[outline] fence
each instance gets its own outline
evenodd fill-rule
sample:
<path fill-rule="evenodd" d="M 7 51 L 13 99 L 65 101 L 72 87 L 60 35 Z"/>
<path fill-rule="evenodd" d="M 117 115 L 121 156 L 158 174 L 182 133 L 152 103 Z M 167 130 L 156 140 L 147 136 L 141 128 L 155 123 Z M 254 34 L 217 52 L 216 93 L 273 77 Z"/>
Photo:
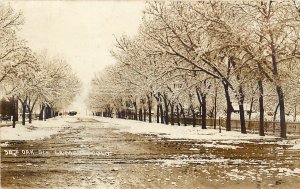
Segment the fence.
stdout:
<path fill-rule="evenodd" d="M 271 121 L 265 121 L 264 124 L 265 132 L 269 134 L 275 134 L 275 135 L 280 133 L 280 122 L 276 121 L 275 122 Z M 287 134 L 291 134 L 300 135 L 300 122 L 286 122 L 287 130 Z M 253 120 L 246 120 L 245 122 L 247 131 L 253 133 L 258 133 L 259 131 L 259 121 Z M 240 120 L 231 120 L 231 126 L 232 130 L 236 130 L 240 131 Z M 219 118 L 217 119 L 216 120 L 216 125 L 220 125 L 222 127 L 226 127 L 226 118 Z M 207 117 L 206 123 L 207 125 L 212 126 L 214 125 L 214 119 L 208 118 Z M 187 124 L 192 124 L 194 120 L 190 117 L 186 117 Z M 201 125 L 201 118 L 196 118 L 196 125 Z M 183 120 L 181 120 L 181 123 L 183 123 Z"/>
<path fill-rule="evenodd" d="M 11 121 L 11 116 L 1 116 L 0 119 L 0 123 L 6 123 L 6 124 Z"/>
<path fill-rule="evenodd" d="M 280 133 L 280 122 L 276 121 L 275 122 L 271 121 L 265 121 L 264 124 L 265 132 L 266 134 L 279 135 Z M 300 135 L 300 122 L 286 122 L 287 130 L 287 134 L 289 134 Z M 259 131 L 259 121 L 253 120 L 247 120 L 245 121 L 247 132 L 252 133 L 258 133 Z M 231 129 L 233 130 L 240 131 L 240 120 L 231 120 Z M 216 126 L 226 127 L 226 118 L 217 118 L 216 121 Z M 206 125 L 209 126 L 213 126 L 215 122 L 214 118 L 207 118 L 206 121 Z M 193 118 L 189 116 L 186 116 L 186 122 L 189 126 L 193 124 Z M 196 118 L 196 125 L 201 125 L 201 118 L 197 117 Z M 153 113 L 152 116 L 152 121 L 156 123 L 156 117 Z M 178 116 L 174 115 L 174 124 L 178 123 L 177 122 L 177 117 Z M 185 123 L 182 117 L 180 117 L 180 121 L 181 125 Z M 100 116 L 102 115 L 100 111 L 97 115 Z M 146 118 L 148 122 L 148 114 L 146 114 Z M 171 117 L 169 117 L 169 122 L 171 121 Z M 137 114 L 137 117 L 139 117 L 139 114 Z"/>
<path fill-rule="evenodd" d="M 12 124 L 12 116 L 0 116 L 0 123 L 7 124 L 9 123 Z M 39 115 L 40 114 L 32 114 L 32 120 L 37 120 Z M 15 121 L 18 121 L 22 119 L 22 114 L 18 114 L 18 119 Z M 29 118 L 29 114 L 27 112 L 26 114 L 26 120 L 27 122 Z"/>

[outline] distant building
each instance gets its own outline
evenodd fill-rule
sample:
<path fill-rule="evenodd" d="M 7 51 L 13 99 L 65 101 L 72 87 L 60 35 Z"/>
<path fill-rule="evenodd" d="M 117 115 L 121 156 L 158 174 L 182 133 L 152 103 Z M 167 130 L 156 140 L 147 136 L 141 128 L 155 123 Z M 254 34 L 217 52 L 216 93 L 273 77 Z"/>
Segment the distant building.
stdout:
<path fill-rule="evenodd" d="M 18 114 L 18 102 L 17 100 L 13 100 L 13 98 L 7 98 L 9 99 L 2 98 L 0 101 L 0 113 L 1 117 L 8 116 L 12 116 L 13 114 L 13 110 L 14 108 L 13 107 L 15 102 L 15 112 L 17 116 Z"/>

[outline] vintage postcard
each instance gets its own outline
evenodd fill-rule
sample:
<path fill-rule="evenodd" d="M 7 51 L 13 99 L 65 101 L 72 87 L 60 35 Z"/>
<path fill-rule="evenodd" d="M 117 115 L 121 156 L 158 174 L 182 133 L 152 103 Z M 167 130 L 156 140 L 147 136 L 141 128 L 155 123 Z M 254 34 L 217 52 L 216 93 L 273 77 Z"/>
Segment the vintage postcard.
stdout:
<path fill-rule="evenodd" d="M 0 2 L 0 105 L 1 189 L 155 189 L 300 189 L 300 184 L 300 72 L 300 2 L 296 0 L 218 0 L 183 1 L 81 0 L 5 0 Z"/>

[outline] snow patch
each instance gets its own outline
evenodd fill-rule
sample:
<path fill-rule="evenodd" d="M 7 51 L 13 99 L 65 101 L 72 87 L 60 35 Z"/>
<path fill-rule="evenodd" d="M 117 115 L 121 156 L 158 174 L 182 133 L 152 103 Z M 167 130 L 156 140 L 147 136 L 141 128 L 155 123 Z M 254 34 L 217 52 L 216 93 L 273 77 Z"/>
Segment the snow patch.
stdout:
<path fill-rule="evenodd" d="M 298 143 L 296 144 L 289 148 L 289 149 L 294 150 L 300 150 L 300 143 Z"/>
<path fill-rule="evenodd" d="M 215 144 L 211 143 L 213 144 L 201 144 L 201 146 L 208 148 L 215 148 L 230 149 L 236 149 L 241 148 L 243 147 L 229 145 Z"/>
<path fill-rule="evenodd" d="M 153 134 L 161 138 L 165 138 L 173 140 L 190 140 L 215 141 L 222 141 L 222 143 L 229 143 L 233 144 L 246 143 L 251 143 L 250 140 L 274 140 L 278 138 L 274 136 L 259 136 L 256 134 L 242 134 L 236 131 L 225 131 L 224 128 L 220 134 L 218 129 L 201 129 L 201 127 L 183 126 L 175 126 L 167 125 L 156 123 L 150 123 L 131 120 L 120 119 L 116 119 L 100 117 L 95 117 L 93 118 L 99 121 L 104 122 L 105 127 L 115 128 L 123 132 L 127 132 L 135 134 Z"/>
<path fill-rule="evenodd" d="M 147 160 L 147 162 L 156 163 L 162 164 L 160 165 L 163 166 L 173 166 L 180 165 L 197 164 L 217 163 L 223 164 L 229 161 L 229 159 L 218 158 L 214 159 L 203 159 L 188 158 L 184 159 L 163 159 Z"/>
<path fill-rule="evenodd" d="M 1 127 L 0 130 L 1 136 L 1 140 L 33 140 L 49 138 L 51 135 L 56 134 L 60 131 L 65 127 L 70 125 L 66 123 L 71 119 L 69 118 L 51 118 L 53 119 L 49 119 L 46 121 L 37 121 L 39 120 L 33 121 L 33 123 L 32 124 L 24 126 L 19 124 L 17 124 L 15 128 L 12 128 L 12 126 L 8 127 Z M 3 147 L 7 144 L 2 142 L 1 147 Z"/>
<path fill-rule="evenodd" d="M 2 143 L 1 142 L 0 147 L 5 147 L 9 146 L 9 143 L 7 142 L 3 142 L 5 143 Z M 2 138 L 1 139 L 2 141 Z"/>

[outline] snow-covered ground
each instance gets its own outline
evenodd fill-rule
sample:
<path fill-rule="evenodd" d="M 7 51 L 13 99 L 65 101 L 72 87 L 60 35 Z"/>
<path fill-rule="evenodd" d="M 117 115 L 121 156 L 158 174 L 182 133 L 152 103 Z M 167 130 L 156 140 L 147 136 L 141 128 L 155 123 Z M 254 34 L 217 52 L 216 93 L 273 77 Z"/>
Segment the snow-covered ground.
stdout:
<path fill-rule="evenodd" d="M 34 120 L 32 124 L 28 124 L 27 122 L 25 126 L 18 124 L 16 126 L 16 128 L 12 128 L 12 126 L 6 127 L 1 127 L 0 130 L 1 137 L 1 141 L 6 140 L 30 140 L 43 139 L 49 137 L 54 134 L 56 134 L 65 127 L 69 126 L 69 122 L 76 120 L 76 119 L 68 117 L 60 118 L 62 117 L 58 117 L 50 119 L 46 121 L 44 121 Z"/>
<path fill-rule="evenodd" d="M 292 140 L 281 140 L 280 138 L 273 136 L 266 136 L 262 137 L 255 134 L 242 134 L 237 131 L 227 131 L 223 129 L 220 134 L 218 129 L 214 129 L 211 127 L 207 127 L 210 129 L 201 129 L 201 127 L 181 126 L 174 125 L 174 126 L 156 123 L 152 123 L 130 120 L 119 119 L 99 117 L 92 117 L 96 120 L 103 122 L 105 127 L 115 128 L 123 132 L 127 132 L 135 134 L 152 134 L 162 138 L 166 138 L 170 140 L 194 140 L 210 142 L 202 145 L 207 148 L 214 147 L 220 148 L 235 149 L 240 148 L 233 144 L 247 143 L 251 143 L 255 140 L 260 144 L 267 144 L 290 145 L 289 149 L 294 150 L 300 150 L 300 139 Z M 68 117 L 58 117 L 54 119 L 49 119 L 46 121 L 35 121 L 31 124 L 24 126 L 17 124 L 16 128 L 8 127 L 0 127 L 1 140 L 30 140 L 43 139 L 49 137 L 54 134 L 56 134 L 64 128 L 70 126 L 70 123 L 77 121 L 81 118 L 66 116 Z M 218 145 L 215 145 L 217 141 Z"/>
<path fill-rule="evenodd" d="M 156 123 L 152 123 L 130 120 L 119 119 L 99 117 L 94 117 L 97 121 L 107 122 L 107 126 L 119 129 L 124 132 L 128 132 L 138 134 L 154 134 L 160 137 L 172 139 L 193 140 L 208 140 L 206 141 L 232 140 L 232 142 L 237 140 L 241 143 L 245 142 L 249 142 L 249 140 L 261 140 L 265 139 L 272 140 L 279 138 L 274 136 L 266 136 L 262 137 L 255 134 L 242 134 L 236 131 L 227 131 L 223 129 L 220 134 L 218 129 L 211 129 L 213 128 L 205 129 L 201 129 L 201 127 L 184 126 L 180 126 L 174 125 L 174 126 Z"/>
<path fill-rule="evenodd" d="M 274 136 L 260 136 L 257 134 L 242 134 L 237 131 L 227 131 L 223 128 L 220 134 L 218 129 L 213 129 L 212 127 L 208 127 L 208 129 L 202 129 L 199 126 L 195 128 L 191 126 L 180 126 L 174 125 L 174 126 L 157 123 L 152 123 L 130 120 L 118 119 L 112 118 L 96 117 L 93 118 L 99 121 L 105 122 L 105 126 L 118 129 L 122 132 L 127 132 L 135 134 L 152 134 L 157 136 L 161 138 L 166 138 L 170 140 L 195 140 L 207 142 L 213 142 L 210 144 L 205 144 L 205 147 L 214 147 L 221 148 L 234 149 L 239 148 L 233 145 L 236 144 L 257 142 L 261 144 L 267 144 L 290 145 L 290 150 L 300 150 L 300 139 L 292 140 L 283 140 L 278 137 Z M 216 145 L 216 142 L 223 143 Z"/>

